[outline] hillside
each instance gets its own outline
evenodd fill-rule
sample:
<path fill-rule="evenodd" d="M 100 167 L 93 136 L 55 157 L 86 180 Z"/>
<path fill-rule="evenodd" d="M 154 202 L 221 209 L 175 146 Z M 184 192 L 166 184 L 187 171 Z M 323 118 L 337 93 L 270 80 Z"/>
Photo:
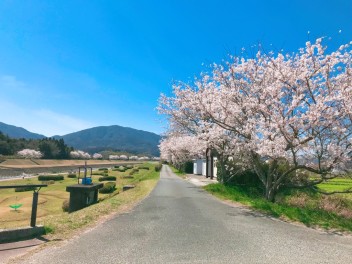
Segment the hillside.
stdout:
<path fill-rule="evenodd" d="M 82 150 L 87 151 L 91 153 L 98 152 L 105 150 L 122 151 L 138 154 L 147 154 L 157 156 L 159 156 L 159 152 L 158 145 L 161 138 L 160 136 L 154 133 L 144 131 L 131 128 L 115 125 L 111 126 L 104 126 L 91 128 L 61 136 L 54 136 L 53 138 L 58 139 L 62 138 L 67 145 Z M 0 122 L 0 130 L 3 134 L 15 139 L 21 138 L 28 139 L 42 139 L 46 136 L 30 132 L 23 128 L 10 125 Z"/>
<path fill-rule="evenodd" d="M 131 128 L 115 125 L 111 126 L 104 126 L 96 127 L 69 134 L 62 136 L 57 136 L 54 138 L 63 138 L 66 144 L 75 148 L 76 149 L 87 151 L 91 153 L 105 150 L 124 151 L 139 154 L 147 154 L 157 156 L 159 156 L 159 150 L 158 145 L 161 138 L 160 136 L 154 133 L 144 131 Z"/>
<path fill-rule="evenodd" d="M 1 122 L 0 123 L 0 132 L 1 132 L 5 135 L 7 135 L 12 138 L 16 138 L 33 139 L 41 139 L 46 137 L 43 135 L 38 134 L 30 132 L 24 128 L 6 124 Z"/>

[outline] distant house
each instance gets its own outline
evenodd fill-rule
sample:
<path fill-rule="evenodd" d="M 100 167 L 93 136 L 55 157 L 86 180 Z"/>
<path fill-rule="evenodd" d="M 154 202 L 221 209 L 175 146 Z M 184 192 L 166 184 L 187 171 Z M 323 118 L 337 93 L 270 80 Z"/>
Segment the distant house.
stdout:
<path fill-rule="evenodd" d="M 193 162 L 193 174 L 198 175 L 202 175 L 203 173 L 203 163 L 206 161 L 203 159 L 194 159 Z"/>
<path fill-rule="evenodd" d="M 194 159 L 193 162 L 193 174 L 206 176 L 207 178 L 209 177 L 212 179 L 217 176 L 217 159 L 216 155 L 217 155 L 215 150 L 208 148 L 206 151 L 204 159 Z"/>

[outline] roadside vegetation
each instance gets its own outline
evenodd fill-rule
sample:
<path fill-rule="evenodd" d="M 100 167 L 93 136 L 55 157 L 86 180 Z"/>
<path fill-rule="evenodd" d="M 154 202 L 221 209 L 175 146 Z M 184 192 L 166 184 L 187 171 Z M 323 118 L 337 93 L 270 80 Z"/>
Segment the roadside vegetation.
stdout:
<path fill-rule="evenodd" d="M 174 166 L 173 165 L 169 165 L 170 169 L 171 167 L 172 172 L 176 174 L 178 176 L 184 179 L 186 178 L 186 172 L 182 171 L 183 170 L 178 169 Z"/>
<path fill-rule="evenodd" d="M 155 186 L 159 178 L 159 172 L 154 169 L 155 164 L 149 163 L 145 163 L 142 167 L 136 166 L 130 166 L 123 172 L 117 171 L 110 168 L 106 171 L 109 177 L 116 177 L 115 181 L 103 181 L 102 182 L 106 185 L 104 193 L 99 193 L 99 202 L 81 210 L 71 213 L 66 212 L 68 204 L 69 194 L 66 190 L 66 186 L 77 183 L 77 178 L 73 178 L 73 174 L 65 175 L 64 180 L 53 181 L 46 187 L 41 189 L 39 193 L 38 212 L 37 224 L 43 224 L 47 232 L 60 237 L 68 235 L 74 231 L 93 224 L 109 214 L 126 210 L 147 195 Z M 30 219 L 32 196 L 32 192 L 15 192 L 14 189 L 3 189 L 0 194 L 0 228 L 11 228 L 24 226 L 28 226 Z M 28 179 L 0 182 L 1 185 L 37 184 L 42 183 L 37 177 Z M 9 206 L 12 204 L 24 204 L 19 210 L 12 210 Z M 135 185 L 135 188 L 122 192 L 123 185 Z M 100 175 L 92 175 L 93 182 L 99 182 Z M 134 171 L 133 176 L 129 175 L 132 170 Z M 132 176 L 126 178 L 125 176 Z"/>
<path fill-rule="evenodd" d="M 263 188 L 253 186 L 226 184 L 217 183 L 205 186 L 204 189 L 222 199 L 238 202 L 244 205 L 274 217 L 292 221 L 297 221 L 312 227 L 317 226 L 326 229 L 335 229 L 345 231 L 352 231 L 352 194 L 341 194 L 325 195 L 313 190 L 306 189 L 302 190 L 298 189 L 283 189 L 276 195 L 275 204 L 265 199 L 263 193 Z M 339 178 L 331 181 L 317 185 L 320 190 L 332 192 L 342 190 L 352 187 L 352 180 L 348 178 Z"/>

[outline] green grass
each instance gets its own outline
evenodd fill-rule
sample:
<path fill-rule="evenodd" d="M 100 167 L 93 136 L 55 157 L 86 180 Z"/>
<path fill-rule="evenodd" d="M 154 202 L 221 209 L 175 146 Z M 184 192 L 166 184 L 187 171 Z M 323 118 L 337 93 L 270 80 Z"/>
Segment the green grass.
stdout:
<path fill-rule="evenodd" d="M 44 224 L 46 230 L 54 232 L 67 232 L 84 226 L 104 215 L 110 213 L 127 204 L 132 203 L 144 197 L 155 185 L 159 177 L 159 172 L 155 172 L 153 164 L 144 164 L 144 166 L 148 166 L 151 170 L 142 170 L 134 174 L 134 179 L 124 179 L 123 176 L 128 175 L 130 169 L 125 172 L 109 171 L 109 175 L 116 176 L 116 190 L 110 194 L 99 194 L 99 203 L 70 214 L 63 212 L 62 207 L 63 201 L 69 198 L 69 194 L 66 190 L 66 186 L 78 183 L 77 179 L 65 177 L 64 180 L 55 182 L 40 190 L 39 195 L 37 224 Z M 14 189 L 2 189 L 0 193 L 0 228 L 11 228 L 25 226 L 29 225 L 33 192 L 15 192 Z M 42 183 L 36 178 L 22 179 L 0 182 L 0 185 L 11 185 L 34 184 Z M 122 192 L 122 187 L 127 184 L 133 184 L 137 187 L 127 192 Z M 8 206 L 18 203 L 24 204 L 17 212 Z M 92 175 L 93 182 L 98 182 L 100 175 Z"/>
<path fill-rule="evenodd" d="M 50 216 L 45 219 L 45 226 L 54 234 L 52 235 L 61 237 L 67 235 L 71 236 L 73 231 L 78 230 L 83 227 L 92 225 L 105 215 L 108 215 L 114 212 L 121 212 L 127 210 L 144 197 L 149 194 L 156 184 L 159 178 L 160 174 L 159 172 L 155 172 L 153 164 L 143 164 L 151 169 L 149 170 L 144 170 L 135 174 L 133 179 L 125 179 L 119 178 L 117 181 L 117 188 L 114 193 L 105 195 L 103 199 L 100 199 L 100 202 L 83 209 L 70 214 L 66 213 L 62 213 L 60 217 Z M 136 187 L 122 193 L 122 186 L 126 184 L 134 184 Z M 112 172 L 122 176 L 124 173 L 117 172 Z M 100 193 L 98 197 L 102 197 Z"/>
<path fill-rule="evenodd" d="M 178 176 L 184 179 L 186 178 L 186 174 L 183 172 L 178 170 L 178 169 L 171 165 L 168 166 L 171 168 L 172 172 L 176 174 Z"/>
<path fill-rule="evenodd" d="M 335 191 L 343 191 L 349 188 L 352 188 L 352 179 L 350 178 L 336 178 L 320 184 L 317 186 L 322 190 L 330 192 Z"/>
<path fill-rule="evenodd" d="M 314 199 L 319 199 L 320 195 L 312 195 L 308 197 L 313 201 L 311 202 L 307 202 L 303 207 L 290 205 L 287 201 L 292 197 L 294 198 L 299 197 L 304 194 L 297 191 L 284 197 L 280 203 L 272 203 L 267 201 L 263 198 L 261 196 L 255 188 L 242 188 L 234 186 L 226 186 L 218 183 L 216 184 L 211 184 L 204 187 L 204 189 L 213 194 L 221 199 L 235 201 L 264 213 L 268 214 L 274 217 L 286 219 L 303 223 L 308 226 L 318 226 L 327 229 L 347 230 L 352 232 L 352 220 L 340 216 L 333 212 L 329 212 L 319 208 L 316 205 L 317 200 L 313 202 Z"/>

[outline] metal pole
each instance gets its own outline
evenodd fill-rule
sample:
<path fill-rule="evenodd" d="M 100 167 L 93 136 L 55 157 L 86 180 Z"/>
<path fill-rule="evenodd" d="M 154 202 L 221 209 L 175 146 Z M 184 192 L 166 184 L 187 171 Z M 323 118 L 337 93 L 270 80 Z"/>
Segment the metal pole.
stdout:
<path fill-rule="evenodd" d="M 30 226 L 35 228 L 36 224 L 37 209 L 38 199 L 39 193 L 35 191 L 33 193 L 32 210 L 31 215 L 31 219 Z"/>

